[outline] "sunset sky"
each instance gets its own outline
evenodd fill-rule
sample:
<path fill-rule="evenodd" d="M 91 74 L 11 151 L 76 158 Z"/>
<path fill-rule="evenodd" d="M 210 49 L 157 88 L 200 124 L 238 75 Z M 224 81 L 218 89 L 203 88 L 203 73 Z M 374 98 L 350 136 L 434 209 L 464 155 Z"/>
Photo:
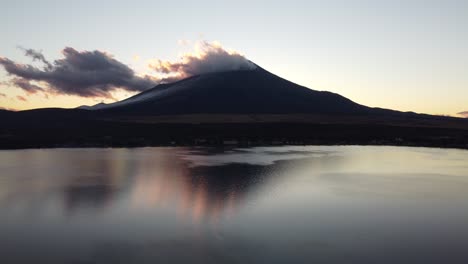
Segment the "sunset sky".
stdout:
<path fill-rule="evenodd" d="M 399 110 L 456 116 L 468 109 L 468 1 L 459 0 L 433 1 L 333 1 L 152 1 L 148 0 L 120 1 L 27 1 L 17 0 L 2 3 L 2 14 L 0 18 L 0 108 L 21 110 L 44 107 L 73 107 L 120 100 L 152 86 L 165 78 L 182 78 L 198 72 L 190 65 L 202 65 L 213 54 L 240 60 L 244 57 L 279 76 L 312 89 L 336 92 L 361 104 Z M 97 65 L 110 68 L 101 71 L 102 75 L 90 75 L 79 70 L 92 68 Z M 99 78 L 97 86 L 86 78 Z"/>

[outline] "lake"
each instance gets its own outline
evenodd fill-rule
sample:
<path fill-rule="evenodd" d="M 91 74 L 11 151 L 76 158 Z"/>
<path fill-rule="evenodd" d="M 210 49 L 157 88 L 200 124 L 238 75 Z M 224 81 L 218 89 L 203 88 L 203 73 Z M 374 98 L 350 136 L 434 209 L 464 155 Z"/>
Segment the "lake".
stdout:
<path fill-rule="evenodd" d="M 285 146 L 246 148 L 171 148 L 99 149 L 57 149 L 0 151 L 0 263 L 283 263 L 468 263 L 468 150 L 375 146 Z"/>

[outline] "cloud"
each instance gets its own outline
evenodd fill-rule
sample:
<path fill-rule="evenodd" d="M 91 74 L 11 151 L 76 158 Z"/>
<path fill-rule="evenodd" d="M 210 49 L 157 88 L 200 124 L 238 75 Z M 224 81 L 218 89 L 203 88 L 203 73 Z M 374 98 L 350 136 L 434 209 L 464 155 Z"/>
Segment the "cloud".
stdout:
<path fill-rule="evenodd" d="M 463 112 L 460 112 L 457 114 L 465 118 L 468 118 L 468 111 L 461 111 Z"/>
<path fill-rule="evenodd" d="M 0 110 L 15 111 L 16 111 L 18 110 L 13 108 L 1 107 L 0 105 Z"/>
<path fill-rule="evenodd" d="M 0 97 L 7 97 L 6 94 L 2 93 L 0 93 Z"/>
<path fill-rule="evenodd" d="M 36 93 L 40 91 L 44 91 L 44 88 L 41 87 L 34 84 L 31 84 L 27 79 L 19 78 L 14 78 L 9 82 L 15 86 L 19 87 L 25 91 L 29 94 L 33 94 Z"/>
<path fill-rule="evenodd" d="M 66 47 L 62 51 L 64 58 L 56 60 L 51 63 L 38 51 L 30 49 L 24 49 L 25 55 L 40 61 L 45 65 L 42 69 L 28 64 L 20 64 L 4 57 L 0 57 L 0 63 L 9 74 L 15 76 L 10 82 L 29 93 L 34 93 L 38 91 L 44 91 L 51 93 L 82 96 L 83 97 L 101 97 L 112 98 L 111 92 L 120 89 L 131 91 L 143 91 L 152 87 L 158 82 L 155 78 L 147 75 L 142 77 L 138 76 L 132 69 L 118 60 L 114 59 L 112 55 L 98 50 L 90 51 L 78 51 L 70 47 Z M 44 83 L 45 86 L 31 85 L 31 81 Z"/>
<path fill-rule="evenodd" d="M 180 39 L 182 40 L 178 40 L 178 45 L 183 46 L 188 46 L 191 42 L 190 40 Z"/>
<path fill-rule="evenodd" d="M 49 69 L 53 67 L 52 66 L 48 60 L 47 61 L 41 51 L 39 51 L 32 49 L 26 49 L 21 46 L 18 46 L 18 48 L 24 51 L 25 55 L 26 56 L 30 57 L 34 60 L 33 61 L 37 60 L 43 62 Z"/>
<path fill-rule="evenodd" d="M 24 97 L 19 95 L 15 97 L 18 99 L 18 100 L 26 102 L 28 100 Z"/>
<path fill-rule="evenodd" d="M 180 79 L 192 76 L 216 72 L 234 71 L 241 70 L 252 70 L 256 68 L 256 65 L 237 52 L 227 50 L 220 45 L 219 43 L 202 41 L 196 44 L 194 52 L 182 55 L 179 62 L 164 61 L 160 60 L 155 60 L 150 63 L 149 67 L 158 73 L 172 78 L 172 80 L 176 79 Z"/>

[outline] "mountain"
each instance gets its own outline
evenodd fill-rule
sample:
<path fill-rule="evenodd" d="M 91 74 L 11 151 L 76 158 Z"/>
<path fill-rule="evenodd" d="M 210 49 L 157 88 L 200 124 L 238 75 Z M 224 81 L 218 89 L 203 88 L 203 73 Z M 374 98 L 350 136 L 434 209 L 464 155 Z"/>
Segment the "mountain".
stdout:
<path fill-rule="evenodd" d="M 468 148 L 468 120 L 464 119 L 417 114 L 363 106 L 335 93 L 312 90 L 293 83 L 258 67 L 254 70 L 220 72 L 194 76 L 174 83 L 162 84 L 122 101 L 110 104 L 101 103 L 94 106 L 83 106 L 76 109 L 49 108 L 15 112 L 0 111 L 0 148 L 83 147 L 112 147 L 183 145 L 222 145 L 227 142 L 244 145 L 287 144 L 353 144 L 430 146 Z"/>
<path fill-rule="evenodd" d="M 358 104 L 340 95 L 329 92 L 312 90 L 281 78 L 257 66 L 256 70 L 248 70 L 212 73 L 191 77 L 171 84 L 162 84 L 122 101 L 106 105 L 102 104 L 87 108 L 109 113 L 119 113 L 145 115 L 201 114 L 297 114 L 301 113 L 314 114 L 341 114 L 345 115 L 370 113 L 372 109 Z"/>

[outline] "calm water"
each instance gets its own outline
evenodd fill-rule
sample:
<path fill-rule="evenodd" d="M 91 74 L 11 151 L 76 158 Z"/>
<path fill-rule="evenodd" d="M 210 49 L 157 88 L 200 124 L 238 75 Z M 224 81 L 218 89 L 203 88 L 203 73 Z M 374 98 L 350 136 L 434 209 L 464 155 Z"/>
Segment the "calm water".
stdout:
<path fill-rule="evenodd" d="M 167 148 L 115 149 L 68 149 L 0 151 L 0 263 L 290 263 L 468 263 L 468 151 L 394 147 L 311 147 L 273 147 L 242 149 Z"/>

